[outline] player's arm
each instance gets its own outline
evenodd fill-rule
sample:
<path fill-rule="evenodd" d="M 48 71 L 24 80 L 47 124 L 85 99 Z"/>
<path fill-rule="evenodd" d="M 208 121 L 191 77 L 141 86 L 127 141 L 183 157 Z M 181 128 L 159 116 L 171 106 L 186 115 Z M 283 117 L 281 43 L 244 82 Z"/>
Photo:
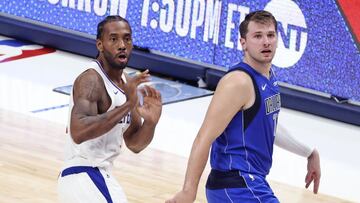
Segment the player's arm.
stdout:
<path fill-rule="evenodd" d="M 131 111 L 131 120 L 130 125 L 124 134 L 125 142 L 126 144 L 126 135 L 128 134 L 132 134 L 139 130 L 142 124 L 141 117 L 137 111 L 137 109 L 136 108 L 132 108 Z M 132 94 L 136 93 L 137 94 L 132 96 L 135 97 L 135 95 L 137 99 L 136 103 L 136 106 L 140 105 L 139 104 L 139 98 L 137 98 L 137 96 L 138 92 L 133 92 L 129 91 L 129 82 L 131 82 L 133 78 L 131 78 L 128 74 L 124 73 L 127 81 L 128 81 L 124 88 L 127 98 L 131 96 L 131 94 Z M 146 70 L 147 72 L 149 71 L 147 70 Z"/>
<path fill-rule="evenodd" d="M 71 113 L 70 130 L 71 135 L 75 143 L 79 144 L 83 142 L 100 136 L 112 129 L 123 117 L 127 115 L 130 110 L 135 107 L 135 102 L 137 98 L 129 97 L 123 105 L 119 106 L 112 110 L 101 114 L 99 114 L 99 105 L 102 101 L 103 96 L 106 91 L 103 80 L 95 70 L 89 69 L 83 73 L 74 81 L 73 94 L 74 106 Z M 143 75 L 140 75 L 135 82 L 143 81 Z M 137 83 L 133 86 L 131 91 L 136 91 Z"/>
<path fill-rule="evenodd" d="M 254 90 L 251 79 L 245 72 L 235 71 L 224 76 L 220 81 L 218 85 L 208 109 L 203 123 L 193 143 L 191 153 L 188 162 L 184 184 L 182 190 L 173 197 L 174 198 L 165 202 L 170 203 L 183 203 L 192 202 L 196 199 L 196 195 L 199 181 L 207 162 L 210 148 L 214 140 L 223 132 L 234 116 L 239 110 L 246 108 L 254 102 L 255 96 Z"/>
<path fill-rule="evenodd" d="M 275 140 L 275 144 L 280 147 L 286 150 L 308 159 L 307 169 L 308 171 L 306 176 L 305 179 L 306 184 L 305 187 L 308 188 L 312 181 L 314 181 L 314 185 L 313 192 L 316 194 L 318 191 L 319 186 L 320 182 L 321 173 L 320 164 L 320 157 L 318 152 L 316 149 L 312 149 L 306 145 L 302 143 L 293 137 L 283 126 L 279 125 L 278 124 Z"/>
<path fill-rule="evenodd" d="M 134 118 L 132 117 L 132 121 L 136 122 L 134 125 L 133 122 L 124 134 L 124 139 L 126 144 L 129 149 L 135 153 L 138 153 L 148 146 L 152 140 L 154 135 L 155 129 L 160 117 L 162 109 L 162 105 L 161 96 L 159 92 L 153 88 L 148 86 L 144 86 L 146 87 L 140 89 L 141 93 L 143 96 L 143 106 L 138 105 L 135 109 L 137 110 L 132 112 L 132 116 L 134 115 Z M 145 120 L 141 124 L 141 116 Z"/>

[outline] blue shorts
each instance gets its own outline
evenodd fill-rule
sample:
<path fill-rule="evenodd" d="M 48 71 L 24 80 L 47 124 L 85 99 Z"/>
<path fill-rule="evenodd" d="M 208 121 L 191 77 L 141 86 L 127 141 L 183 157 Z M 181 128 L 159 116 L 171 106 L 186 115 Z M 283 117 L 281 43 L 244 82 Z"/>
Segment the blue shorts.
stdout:
<path fill-rule="evenodd" d="M 274 203 L 279 203 L 279 200 L 275 197 L 273 192 L 269 185 L 264 177 L 256 175 L 244 173 L 240 173 L 239 171 L 231 171 L 221 172 L 223 171 L 212 170 L 208 178 L 206 186 L 206 196 L 209 203 Z"/>

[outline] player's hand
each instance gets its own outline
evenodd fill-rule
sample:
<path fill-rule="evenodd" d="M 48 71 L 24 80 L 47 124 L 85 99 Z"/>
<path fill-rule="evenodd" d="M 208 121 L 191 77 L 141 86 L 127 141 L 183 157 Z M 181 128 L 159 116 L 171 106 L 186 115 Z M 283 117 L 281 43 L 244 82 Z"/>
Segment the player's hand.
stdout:
<path fill-rule="evenodd" d="M 194 202 L 196 197 L 188 192 L 181 190 L 183 191 L 178 192 L 172 199 L 166 200 L 166 202 L 164 203 L 192 203 Z"/>
<path fill-rule="evenodd" d="M 139 89 L 139 90 L 142 95 L 143 99 L 143 104 L 138 106 L 137 108 L 138 112 L 145 122 L 149 123 L 154 125 L 158 123 L 162 110 L 162 101 L 160 92 L 156 90 L 156 89 L 146 85 L 143 85 L 145 86 Z"/>
<path fill-rule="evenodd" d="M 149 75 L 149 70 L 146 70 L 142 72 L 138 74 L 137 74 L 133 77 L 128 77 L 126 76 L 127 81 L 123 88 L 128 102 L 130 103 L 130 108 L 132 109 L 137 105 L 139 101 L 138 100 L 137 89 L 140 84 L 149 81 L 150 73 Z"/>
<path fill-rule="evenodd" d="M 312 181 L 313 182 L 314 182 L 313 192 L 317 195 L 319 187 L 321 174 L 320 163 L 320 157 L 318 152 L 315 148 L 314 150 L 310 156 L 308 158 L 307 170 L 308 170 L 307 174 L 305 178 L 305 183 L 306 183 L 305 187 L 308 188 Z"/>

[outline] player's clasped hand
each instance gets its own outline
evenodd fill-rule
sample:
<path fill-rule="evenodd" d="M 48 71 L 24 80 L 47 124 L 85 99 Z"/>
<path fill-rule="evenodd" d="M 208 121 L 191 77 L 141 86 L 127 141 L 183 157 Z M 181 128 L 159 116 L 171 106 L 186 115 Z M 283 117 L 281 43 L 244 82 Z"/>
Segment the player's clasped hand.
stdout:
<path fill-rule="evenodd" d="M 138 102 L 139 104 L 139 99 L 137 93 L 137 89 L 139 85 L 145 82 L 148 82 L 150 77 L 149 70 L 146 70 L 138 74 L 133 77 L 127 77 L 127 83 L 123 85 L 125 86 L 123 88 L 128 102 L 130 103 L 130 108 L 132 109 L 137 106 Z"/>
<path fill-rule="evenodd" d="M 140 115 L 144 120 L 145 121 L 149 123 L 156 124 L 158 121 L 160 117 L 162 108 L 162 101 L 160 92 L 155 89 L 155 88 L 145 85 L 145 86 L 139 89 L 139 90 L 142 95 L 143 99 L 143 103 L 142 105 L 138 105 L 137 110 Z"/>

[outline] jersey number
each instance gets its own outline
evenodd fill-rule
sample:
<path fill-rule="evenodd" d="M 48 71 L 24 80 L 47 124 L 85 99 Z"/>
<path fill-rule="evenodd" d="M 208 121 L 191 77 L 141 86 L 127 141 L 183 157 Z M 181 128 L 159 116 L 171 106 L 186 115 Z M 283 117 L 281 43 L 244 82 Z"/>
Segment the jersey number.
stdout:
<path fill-rule="evenodd" d="M 276 134 L 277 125 L 278 117 L 278 113 L 274 113 L 273 115 L 274 127 L 274 137 Z"/>

